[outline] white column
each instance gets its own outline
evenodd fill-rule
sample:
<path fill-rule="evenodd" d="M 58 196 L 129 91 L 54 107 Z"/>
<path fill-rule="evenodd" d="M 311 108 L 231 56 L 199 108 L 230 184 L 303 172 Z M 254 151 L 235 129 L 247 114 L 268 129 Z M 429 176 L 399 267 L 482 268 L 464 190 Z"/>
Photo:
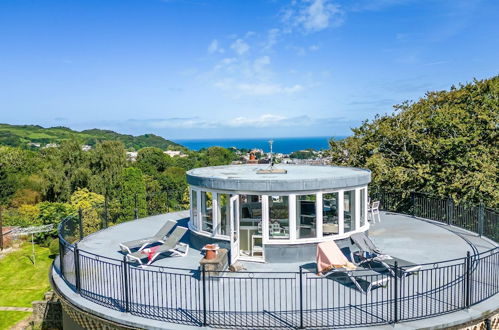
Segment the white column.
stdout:
<path fill-rule="evenodd" d="M 214 192 L 212 194 L 212 214 L 213 212 L 212 225 L 213 231 L 212 236 L 214 236 L 220 234 L 220 217 L 219 206 L 218 193 Z"/>
<path fill-rule="evenodd" d="M 360 227 L 360 202 L 362 197 L 361 196 L 360 189 L 358 188 L 356 189 L 355 190 L 355 196 L 354 200 L 355 204 L 353 207 L 355 208 L 355 230 L 358 230 Z"/>
<path fill-rule="evenodd" d="M 295 241 L 297 237 L 296 232 L 297 215 L 296 214 L 296 195 L 289 195 L 288 200 L 289 206 L 288 204 L 289 210 L 289 229 L 288 227 L 289 233 L 289 238 L 291 242 Z"/>
<path fill-rule="evenodd" d="M 316 194 L 316 228 L 317 238 L 322 238 L 323 234 L 323 194 L 324 193 L 320 192 Z"/>
<path fill-rule="evenodd" d="M 263 243 L 267 243 L 269 239 L 268 233 L 269 235 L 269 196 L 267 195 L 263 195 L 261 196 L 262 200 L 262 241 Z"/>
<path fill-rule="evenodd" d="M 196 191 L 197 197 L 197 222 L 196 226 L 197 230 L 202 230 L 202 226 L 201 211 L 201 207 L 202 203 L 201 198 L 201 191 Z"/>
<path fill-rule="evenodd" d="M 364 200 L 365 200 L 364 217 L 364 225 L 367 225 L 368 223 L 367 216 L 368 218 L 368 207 L 369 209 L 368 200 L 368 188 L 369 187 L 365 186 Z"/>
<path fill-rule="evenodd" d="M 342 190 L 338 192 L 338 213 L 339 235 L 345 234 L 344 233 L 344 191 Z"/>

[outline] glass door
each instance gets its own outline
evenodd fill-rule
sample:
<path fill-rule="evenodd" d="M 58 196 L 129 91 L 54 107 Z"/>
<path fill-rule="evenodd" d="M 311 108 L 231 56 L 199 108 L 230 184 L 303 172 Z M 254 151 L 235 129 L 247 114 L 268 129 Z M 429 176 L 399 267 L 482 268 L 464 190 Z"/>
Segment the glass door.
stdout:
<path fill-rule="evenodd" d="M 236 262 L 239 257 L 240 253 L 240 249 L 239 226 L 239 195 L 234 195 L 230 197 L 230 225 L 231 229 L 230 234 L 231 252 L 230 254 L 231 258 L 230 263 L 232 264 Z"/>

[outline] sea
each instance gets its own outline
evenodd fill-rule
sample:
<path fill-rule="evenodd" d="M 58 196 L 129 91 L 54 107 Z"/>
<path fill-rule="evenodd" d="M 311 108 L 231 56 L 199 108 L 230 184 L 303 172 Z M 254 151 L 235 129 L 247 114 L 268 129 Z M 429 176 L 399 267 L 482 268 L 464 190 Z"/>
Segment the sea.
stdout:
<path fill-rule="evenodd" d="M 261 149 L 265 152 L 269 152 L 269 140 L 273 140 L 273 152 L 289 154 L 295 151 L 308 149 L 321 150 L 329 148 L 328 142 L 331 138 L 338 140 L 345 138 L 344 136 L 327 137 L 323 136 L 319 137 L 291 137 L 273 138 L 231 139 L 179 139 L 173 141 L 193 150 L 197 151 L 204 148 L 208 148 L 214 146 L 218 146 L 227 148 L 234 147 L 240 149 Z"/>

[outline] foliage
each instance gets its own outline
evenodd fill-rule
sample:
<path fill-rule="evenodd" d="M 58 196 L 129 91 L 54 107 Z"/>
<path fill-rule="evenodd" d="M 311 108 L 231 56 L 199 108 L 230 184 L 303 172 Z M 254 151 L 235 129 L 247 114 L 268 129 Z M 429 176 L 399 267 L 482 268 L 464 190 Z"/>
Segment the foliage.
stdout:
<path fill-rule="evenodd" d="M 161 149 L 155 148 L 142 148 L 138 153 L 136 162 L 136 166 L 141 169 L 143 173 L 154 176 L 166 170 L 172 163 L 171 157 L 164 153 Z"/>
<path fill-rule="evenodd" d="M 300 151 L 296 151 L 290 154 L 290 158 L 301 159 L 310 159 L 314 158 L 315 154 L 313 150 L 302 150 Z"/>
<path fill-rule="evenodd" d="M 131 149 L 138 150 L 145 147 L 155 147 L 163 149 L 184 149 L 181 145 L 152 134 L 148 134 L 136 136 L 121 134 L 108 130 L 104 130 L 94 129 L 77 132 L 65 127 L 57 127 L 45 128 L 35 125 L 16 125 L 0 124 L 0 144 L 16 147 L 31 148 L 35 148 L 34 146 L 30 146 L 29 143 L 41 143 L 41 146 L 51 143 L 61 144 L 65 140 L 75 139 L 81 144 L 85 144 L 94 146 L 103 141 L 119 141 L 123 143 L 127 149 Z"/>
<path fill-rule="evenodd" d="M 334 164 L 362 167 L 372 170 L 372 181 L 375 186 L 382 186 L 393 190 L 422 191 L 437 194 L 441 196 L 451 196 L 454 200 L 475 203 L 482 201 L 491 207 L 499 207 L 499 151 L 498 136 L 499 114 L 499 75 L 490 79 L 453 87 L 448 91 L 429 92 L 416 103 L 406 102 L 395 106 L 395 113 L 391 115 L 377 116 L 374 120 L 364 122 L 360 127 L 353 129 L 353 136 L 340 141 L 330 140 L 330 155 Z"/>
<path fill-rule="evenodd" d="M 113 204 L 111 210 L 113 221 L 118 223 L 130 220 L 135 218 L 135 209 L 137 209 L 137 215 L 139 218 L 147 216 L 146 186 L 141 169 L 130 167 L 124 169 L 121 174 L 119 192 L 116 200 Z"/>
<path fill-rule="evenodd" d="M 106 196 L 112 197 L 119 186 L 120 178 L 122 171 L 126 164 L 126 153 L 123 145 L 121 142 L 113 141 L 107 141 L 97 144 L 90 166 L 93 175 L 89 186 L 96 192 Z"/>
<path fill-rule="evenodd" d="M 57 238 L 55 238 L 51 240 L 49 246 L 50 255 L 53 256 L 55 256 L 59 254 L 59 239 Z"/>
<path fill-rule="evenodd" d="M 92 233 L 100 229 L 102 222 L 102 217 L 104 202 L 104 196 L 93 192 L 90 192 L 87 188 L 83 188 L 76 191 L 72 194 L 71 199 L 71 206 L 76 210 L 81 210 L 82 215 L 83 219 L 83 230 L 85 235 Z"/>

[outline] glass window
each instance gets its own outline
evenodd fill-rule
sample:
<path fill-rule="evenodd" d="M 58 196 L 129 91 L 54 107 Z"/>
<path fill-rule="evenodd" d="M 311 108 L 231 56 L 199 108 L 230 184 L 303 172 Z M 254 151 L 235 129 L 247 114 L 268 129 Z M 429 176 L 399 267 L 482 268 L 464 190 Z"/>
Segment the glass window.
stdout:
<path fill-rule="evenodd" d="M 230 213 L 230 208 L 229 203 L 230 199 L 230 195 L 226 194 L 219 194 L 219 205 L 220 209 L 219 216 L 220 220 L 219 221 L 219 230 L 218 232 L 223 235 L 229 235 L 230 233 L 230 217 L 229 219 Z"/>
<path fill-rule="evenodd" d="M 338 204 L 339 206 L 338 199 L 338 192 L 332 193 L 324 193 L 323 196 L 323 236 L 327 236 L 334 235 L 339 233 L 339 223 Z"/>
<path fill-rule="evenodd" d="M 240 239 L 239 243 L 241 256 L 252 256 L 253 245 L 254 237 L 261 238 L 262 234 L 262 209 L 261 196 L 257 195 L 239 195 L 239 215 L 240 219 L 239 234 Z"/>
<path fill-rule="evenodd" d="M 212 198 L 212 193 L 203 191 L 201 193 L 201 211 L 202 225 L 201 230 L 204 231 L 211 233 L 213 232 L 213 221 Z"/>
<path fill-rule="evenodd" d="M 311 238 L 317 236 L 316 231 L 316 194 L 312 195 L 300 195 L 296 196 L 296 236 L 298 238 Z"/>
<path fill-rule="evenodd" d="M 360 225 L 363 226 L 366 224 L 366 188 L 362 188 L 361 190 L 360 188 Z"/>
<path fill-rule="evenodd" d="M 197 229 L 198 227 L 198 216 L 197 197 L 197 191 L 195 190 L 191 190 L 191 204 L 192 216 L 191 223 L 193 226 L 193 227 Z"/>
<path fill-rule="evenodd" d="M 289 196 L 269 196 L 269 239 L 289 239 Z"/>
<path fill-rule="evenodd" d="M 352 191 L 345 191 L 344 194 L 344 232 L 347 232 L 355 230 L 355 190 L 350 190 Z"/>

